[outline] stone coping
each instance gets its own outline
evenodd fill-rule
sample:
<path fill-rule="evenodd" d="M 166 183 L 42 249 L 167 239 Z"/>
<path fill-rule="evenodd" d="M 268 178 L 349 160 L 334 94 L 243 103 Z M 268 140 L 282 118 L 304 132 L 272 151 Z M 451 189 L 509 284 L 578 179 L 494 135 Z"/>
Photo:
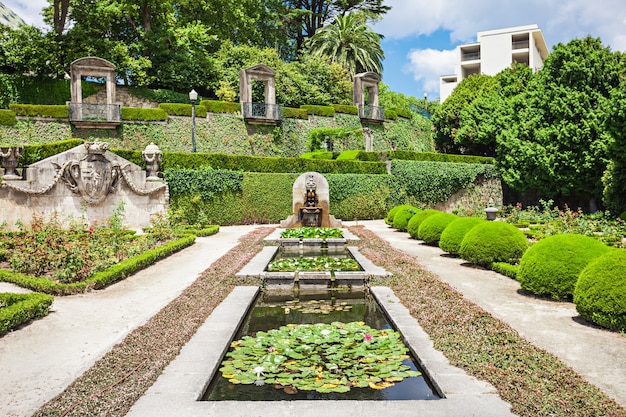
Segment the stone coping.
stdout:
<path fill-rule="evenodd" d="M 280 236 L 282 231 L 286 229 L 283 228 L 276 228 L 273 232 L 268 235 L 264 240 L 265 245 L 278 245 L 281 238 Z M 359 241 L 359 238 L 347 229 L 343 228 L 338 228 L 342 231 L 344 238 L 348 244 L 353 244 Z"/>
<path fill-rule="evenodd" d="M 402 333 L 406 343 L 413 350 L 424 369 L 446 397 L 438 400 L 372 401 L 323 401 L 319 400 L 269 401 L 199 401 L 213 376 L 218 370 L 220 362 L 250 306 L 259 291 L 259 287 L 236 287 L 213 312 L 157 380 L 129 411 L 126 417 L 168 417 L 172 416 L 203 417 L 215 415 L 269 417 L 295 416 L 302 417 L 318 417 L 343 415 L 356 416 L 387 415 L 395 417 L 425 415 L 432 417 L 463 416 L 504 417 L 515 416 L 510 411 L 510 405 L 499 398 L 494 388 L 489 384 L 469 376 L 461 369 L 453 367 L 441 353 L 435 350 L 428 336 L 388 287 L 372 287 L 371 291 L 391 321 Z"/>

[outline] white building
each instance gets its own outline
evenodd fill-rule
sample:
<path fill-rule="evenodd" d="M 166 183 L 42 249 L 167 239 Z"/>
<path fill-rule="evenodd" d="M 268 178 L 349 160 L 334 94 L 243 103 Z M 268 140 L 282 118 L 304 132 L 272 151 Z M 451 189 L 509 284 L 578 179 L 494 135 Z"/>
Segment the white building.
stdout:
<path fill-rule="evenodd" d="M 477 43 L 456 46 L 456 55 L 455 74 L 440 76 L 440 102 L 444 101 L 452 92 L 455 87 L 464 79 L 473 74 L 495 75 L 506 68 L 511 66 L 514 62 L 526 64 L 535 71 L 541 69 L 549 51 L 541 31 L 536 24 L 521 26 L 487 31 L 477 32 Z"/>
<path fill-rule="evenodd" d="M 0 3 L 0 24 L 8 26 L 14 28 L 16 28 L 21 25 L 25 24 L 24 20 L 16 14 L 10 9 L 1 2 Z"/>

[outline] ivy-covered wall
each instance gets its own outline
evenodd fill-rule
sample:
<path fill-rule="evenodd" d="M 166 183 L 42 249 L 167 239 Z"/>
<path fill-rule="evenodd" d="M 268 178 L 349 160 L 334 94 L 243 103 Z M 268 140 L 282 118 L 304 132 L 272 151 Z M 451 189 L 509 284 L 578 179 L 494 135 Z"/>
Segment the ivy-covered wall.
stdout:
<path fill-rule="evenodd" d="M 425 207 L 444 206 L 449 210 L 479 211 L 486 207 L 489 197 L 501 202 L 501 190 L 492 166 L 485 164 L 460 164 L 436 162 L 410 161 L 396 168 L 397 175 L 393 174 L 323 174 L 329 185 L 330 214 L 340 219 L 347 220 L 383 218 L 392 207 L 401 204 L 408 204 Z M 192 223 L 242 224 L 253 223 L 277 223 L 292 214 L 292 187 L 300 173 L 267 173 L 214 170 L 205 168 L 200 170 L 177 169 L 166 170 L 165 177 L 170 187 L 170 203 L 174 218 Z M 420 175 L 428 169 L 433 175 Z M 459 194 L 464 188 L 468 191 Z"/>
<path fill-rule="evenodd" d="M 215 114 L 209 113 L 207 118 L 196 118 L 196 144 L 198 152 L 205 152 L 250 155 L 296 157 L 308 151 L 308 131 L 320 127 L 338 127 L 348 129 L 359 129 L 364 127 L 357 116 L 337 113 L 334 117 L 309 116 L 308 120 L 285 118 L 279 126 L 252 125 L 245 123 L 241 116 L 226 114 Z M 124 123 L 115 130 L 94 130 L 76 129 L 66 121 L 45 121 L 38 119 L 18 119 L 14 126 L 0 126 L 0 144 L 30 144 L 47 143 L 76 138 L 105 141 L 109 142 L 112 148 L 141 150 L 153 141 L 162 151 L 183 152 L 192 152 L 191 118 L 171 116 L 167 122 L 145 123 Z M 373 147 L 375 151 L 402 149 L 424 152 L 434 151 L 430 121 L 415 114 L 412 119 L 399 118 L 395 121 L 386 122 L 381 125 L 368 125 L 374 132 Z M 363 140 L 354 136 L 334 145 L 334 151 L 364 148 Z"/>

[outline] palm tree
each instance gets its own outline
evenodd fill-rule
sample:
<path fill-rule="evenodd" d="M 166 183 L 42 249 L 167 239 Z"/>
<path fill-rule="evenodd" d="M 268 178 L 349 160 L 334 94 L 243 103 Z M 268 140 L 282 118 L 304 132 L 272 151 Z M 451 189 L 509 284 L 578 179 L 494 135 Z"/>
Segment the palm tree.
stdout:
<path fill-rule="evenodd" d="M 309 41 L 309 49 L 311 54 L 317 56 L 327 56 L 331 62 L 337 62 L 348 70 L 352 76 L 358 73 L 370 71 L 382 74 L 382 61 L 385 56 L 380 44 L 381 35 L 376 34 L 371 27 L 367 25 L 366 17 L 363 13 L 353 12 L 343 16 L 338 15 L 333 22 L 324 26 L 316 31 Z"/>

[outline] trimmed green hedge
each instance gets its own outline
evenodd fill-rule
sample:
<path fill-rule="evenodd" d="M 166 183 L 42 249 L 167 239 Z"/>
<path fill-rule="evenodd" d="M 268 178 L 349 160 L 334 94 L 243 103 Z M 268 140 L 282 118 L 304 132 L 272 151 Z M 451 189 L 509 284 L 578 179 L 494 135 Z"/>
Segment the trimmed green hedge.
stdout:
<path fill-rule="evenodd" d="M 23 156 L 19 161 L 20 166 L 25 167 L 39 161 L 76 147 L 86 142 L 80 139 L 71 139 L 47 144 L 27 145 L 24 146 Z"/>
<path fill-rule="evenodd" d="M 402 117 L 407 119 L 411 119 L 413 118 L 413 114 L 409 109 L 399 108 L 394 107 L 389 109 L 392 110 L 398 115 L 396 116 Z"/>
<path fill-rule="evenodd" d="M 333 152 L 321 151 L 316 151 L 314 152 L 308 152 L 304 154 L 301 155 L 300 158 L 311 159 L 319 159 L 332 160 L 336 158 L 334 158 L 334 154 Z"/>
<path fill-rule="evenodd" d="M 1 336 L 18 327 L 34 319 L 42 317 L 48 314 L 51 305 L 54 299 L 51 295 L 36 293 L 24 294 L 0 293 L 0 304 L 3 308 L 0 308 L 0 336 Z"/>
<path fill-rule="evenodd" d="M 546 237 L 533 245 L 525 252 L 520 262 L 517 278 L 523 289 L 542 296 L 547 296 L 555 300 L 568 299 L 572 298 L 577 279 L 582 270 L 594 259 L 606 253 L 610 250 L 605 244 L 591 237 L 577 234 L 561 234 Z"/>
<path fill-rule="evenodd" d="M 423 210 L 417 213 L 410 220 L 407 226 L 407 231 L 412 238 L 418 239 L 418 232 L 419 228 L 424 220 L 429 217 L 437 214 L 442 212 L 434 209 L 426 209 L 428 210 Z"/>
<path fill-rule="evenodd" d="M 441 235 L 445 228 L 452 222 L 459 217 L 450 213 L 442 212 L 428 217 L 420 224 L 417 235 L 419 239 L 430 245 L 438 245 Z"/>
<path fill-rule="evenodd" d="M 301 105 L 300 108 L 306 110 L 309 115 L 314 115 L 326 117 L 334 117 L 335 113 L 335 110 L 333 106 L 315 105 Z"/>
<path fill-rule="evenodd" d="M 464 155 L 446 154 L 431 152 L 417 152 L 406 150 L 391 150 L 386 153 L 387 158 L 391 160 L 405 160 L 422 161 L 445 162 L 477 164 L 495 164 L 495 158 L 478 156 Z"/>
<path fill-rule="evenodd" d="M 54 295 L 67 295 L 80 293 L 95 289 L 103 288 L 132 274 L 154 263 L 154 262 L 191 245 L 195 242 L 196 235 L 186 235 L 162 246 L 160 246 L 146 251 L 139 255 L 121 262 L 111 267 L 104 271 L 98 272 L 86 280 L 68 284 L 64 284 L 53 281 L 46 278 L 35 277 L 4 270 L 0 270 L 0 281 L 11 282 L 22 287 L 28 288 L 36 291 Z"/>
<path fill-rule="evenodd" d="M 403 232 L 407 231 L 407 227 L 409 222 L 414 215 L 421 211 L 415 207 L 407 207 L 409 208 L 404 208 L 395 213 L 393 220 L 392 227 L 398 230 Z"/>
<path fill-rule="evenodd" d="M 400 211 L 406 208 L 412 208 L 415 206 L 404 204 L 400 205 L 397 205 L 390 209 L 384 219 L 385 219 L 385 223 L 391 226 L 393 223 L 396 214 Z"/>
<path fill-rule="evenodd" d="M 574 292 L 574 303 L 579 314 L 587 320 L 603 327 L 617 331 L 626 332 L 626 284 L 626 249 L 612 249 L 607 253 L 590 262 L 580 274 Z"/>
<path fill-rule="evenodd" d="M 16 122 L 16 114 L 13 110 L 0 109 L 0 125 L 14 125 Z"/>
<path fill-rule="evenodd" d="M 154 121 L 164 121 L 168 119 L 168 113 L 161 108 L 143 108 L 125 107 L 121 107 L 121 114 L 122 120 Z"/>
<path fill-rule="evenodd" d="M 160 103 L 159 108 L 164 110 L 170 115 L 183 116 L 192 117 L 192 104 L 174 103 Z M 196 117 L 204 118 L 207 114 L 207 108 L 201 105 L 195 106 Z"/>
<path fill-rule="evenodd" d="M 306 109 L 299 108 L 283 107 L 282 108 L 282 117 L 285 118 L 290 118 L 308 120 L 308 116 L 309 114 Z"/>
<path fill-rule="evenodd" d="M 353 105 L 333 104 L 332 105 L 336 113 L 340 113 L 354 115 L 358 115 L 358 107 Z"/>
<path fill-rule="evenodd" d="M 69 109 L 67 105 L 55 105 L 33 104 L 10 104 L 9 107 L 17 116 L 28 117 L 60 118 L 69 118 Z"/>
<path fill-rule="evenodd" d="M 207 112 L 216 113 L 229 113 L 234 114 L 241 113 L 241 103 L 237 102 L 231 102 L 212 100 L 201 100 L 200 105 L 206 108 Z"/>
<path fill-rule="evenodd" d="M 467 232 L 461 244 L 460 251 L 461 257 L 471 263 L 488 267 L 494 262 L 501 262 L 514 263 L 521 258 L 529 245 L 524 234 L 518 229 L 510 224 L 496 221 L 485 221 L 477 225 Z"/>
<path fill-rule="evenodd" d="M 455 220 L 448 225 L 441 234 L 439 242 L 439 247 L 444 251 L 453 255 L 459 255 L 461 243 L 466 233 L 478 224 L 487 221 L 476 217 L 463 217 Z"/>
<path fill-rule="evenodd" d="M 513 279 L 516 279 L 519 268 L 519 266 L 511 264 L 504 262 L 495 262 L 491 264 L 491 269 L 496 272 Z"/>

